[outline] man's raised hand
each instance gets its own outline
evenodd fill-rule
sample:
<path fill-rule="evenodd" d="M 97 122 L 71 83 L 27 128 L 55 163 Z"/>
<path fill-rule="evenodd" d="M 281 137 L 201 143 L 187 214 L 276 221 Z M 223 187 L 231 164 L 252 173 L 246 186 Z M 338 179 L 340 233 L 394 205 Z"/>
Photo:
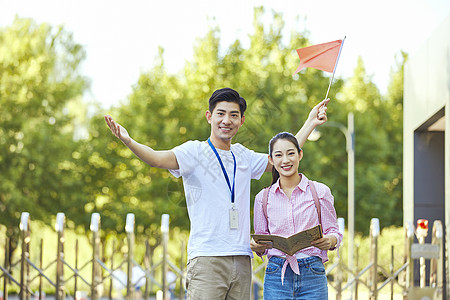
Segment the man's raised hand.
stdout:
<path fill-rule="evenodd" d="M 112 133 L 118 138 L 126 145 L 127 145 L 131 142 L 131 138 L 128 133 L 126 129 L 122 126 L 114 121 L 111 116 L 107 115 L 104 118 Z"/>
<path fill-rule="evenodd" d="M 312 120 L 315 124 L 317 126 L 324 124 L 327 120 L 327 106 L 326 106 L 330 100 L 329 98 L 322 101 L 315 106 L 311 111 L 308 117 L 308 119 Z"/>

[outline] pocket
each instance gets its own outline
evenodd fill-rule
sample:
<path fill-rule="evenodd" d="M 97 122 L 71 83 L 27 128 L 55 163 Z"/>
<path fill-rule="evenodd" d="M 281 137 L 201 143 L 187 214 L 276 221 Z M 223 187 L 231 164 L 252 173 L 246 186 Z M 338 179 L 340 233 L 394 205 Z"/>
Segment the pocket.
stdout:
<path fill-rule="evenodd" d="M 186 267 L 187 271 L 186 277 L 186 281 L 189 282 L 193 277 L 195 273 L 196 266 L 198 261 L 198 257 L 196 257 L 192 259 L 189 259 Z"/>
<path fill-rule="evenodd" d="M 321 261 L 316 261 L 310 264 L 310 268 L 311 272 L 317 275 L 324 275 L 326 274 L 324 265 L 323 264 Z"/>
<path fill-rule="evenodd" d="M 273 262 L 271 262 L 270 259 L 266 268 L 266 274 L 273 274 L 279 271 L 280 267 L 279 265 Z"/>

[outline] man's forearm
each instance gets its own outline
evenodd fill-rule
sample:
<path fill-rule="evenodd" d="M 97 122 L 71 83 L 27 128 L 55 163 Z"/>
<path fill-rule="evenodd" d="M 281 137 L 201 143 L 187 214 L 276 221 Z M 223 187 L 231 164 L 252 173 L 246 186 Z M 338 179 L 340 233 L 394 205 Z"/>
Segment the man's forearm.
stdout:
<path fill-rule="evenodd" d="M 308 119 L 303 125 L 296 135 L 295 136 L 298 142 L 300 147 L 302 148 L 306 141 L 309 136 L 316 126 L 312 121 Z"/>
<path fill-rule="evenodd" d="M 156 164 L 154 155 L 155 151 L 151 148 L 137 142 L 133 139 L 131 139 L 129 143 L 125 145 L 138 157 L 143 161 L 149 165 L 156 168 Z"/>
<path fill-rule="evenodd" d="M 302 127 L 295 136 L 297 139 L 300 147 L 303 147 L 307 139 L 315 127 L 319 126 L 327 121 L 326 111 L 327 109 L 326 105 L 329 101 L 329 99 L 326 99 L 317 104 L 311 111 L 308 116 L 307 120 L 305 122 Z"/>
<path fill-rule="evenodd" d="M 178 169 L 179 167 L 174 154 L 170 151 L 156 151 L 149 147 L 145 145 L 139 143 L 132 139 L 130 142 L 125 145 L 138 157 L 144 162 L 151 166 L 151 167 L 155 167 L 167 169 Z"/>

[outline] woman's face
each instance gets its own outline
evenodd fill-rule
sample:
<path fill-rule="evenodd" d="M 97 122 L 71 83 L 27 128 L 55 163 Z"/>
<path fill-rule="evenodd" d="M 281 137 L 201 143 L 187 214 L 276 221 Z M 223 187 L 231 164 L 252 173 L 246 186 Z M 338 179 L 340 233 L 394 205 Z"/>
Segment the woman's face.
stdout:
<path fill-rule="evenodd" d="M 299 163 L 302 158 L 302 152 L 299 153 L 295 145 L 290 141 L 286 139 L 278 139 L 273 145 L 272 156 L 268 158 L 280 175 L 280 177 L 289 177 L 294 175 L 298 175 L 298 169 Z"/>

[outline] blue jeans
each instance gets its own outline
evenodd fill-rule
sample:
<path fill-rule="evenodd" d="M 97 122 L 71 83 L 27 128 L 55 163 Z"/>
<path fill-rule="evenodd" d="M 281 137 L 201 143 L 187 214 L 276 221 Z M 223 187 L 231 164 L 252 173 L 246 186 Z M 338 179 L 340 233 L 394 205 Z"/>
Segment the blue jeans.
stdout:
<path fill-rule="evenodd" d="M 285 259 L 273 256 L 275 257 L 271 257 L 266 268 L 264 283 L 264 299 L 271 300 L 280 299 L 278 300 L 296 299 L 300 299 L 304 300 L 309 299 L 319 299 L 321 300 L 328 299 L 328 293 L 327 280 L 324 266 L 320 258 L 315 256 L 297 260 L 299 265 L 300 275 L 295 274 L 288 264 L 286 269 L 284 279 L 284 285 L 282 285 L 281 278 L 281 272 Z"/>

